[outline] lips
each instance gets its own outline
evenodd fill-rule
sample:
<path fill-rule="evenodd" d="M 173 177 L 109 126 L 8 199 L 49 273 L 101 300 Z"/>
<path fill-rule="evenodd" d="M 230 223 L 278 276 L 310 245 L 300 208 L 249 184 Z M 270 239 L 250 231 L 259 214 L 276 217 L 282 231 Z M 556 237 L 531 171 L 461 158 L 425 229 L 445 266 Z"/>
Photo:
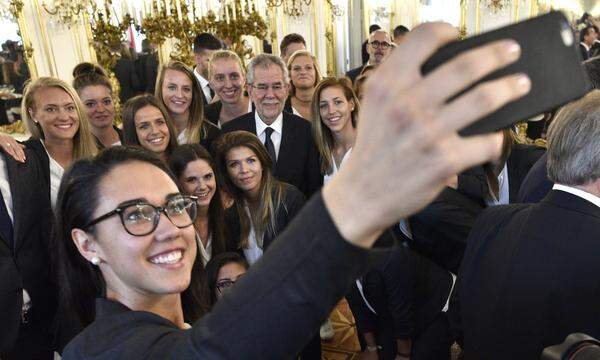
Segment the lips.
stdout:
<path fill-rule="evenodd" d="M 148 259 L 149 262 L 155 265 L 165 268 L 178 268 L 183 266 L 183 259 L 184 249 L 174 249 L 172 250 L 166 251 L 150 257 Z"/>
<path fill-rule="evenodd" d="M 59 124 L 55 124 L 54 126 L 58 128 L 64 130 L 69 129 L 75 124 L 73 123 L 63 123 Z"/>
<path fill-rule="evenodd" d="M 149 144 L 157 146 L 162 144 L 164 142 L 165 138 L 166 137 L 158 137 L 156 138 L 152 138 L 147 140 Z"/>

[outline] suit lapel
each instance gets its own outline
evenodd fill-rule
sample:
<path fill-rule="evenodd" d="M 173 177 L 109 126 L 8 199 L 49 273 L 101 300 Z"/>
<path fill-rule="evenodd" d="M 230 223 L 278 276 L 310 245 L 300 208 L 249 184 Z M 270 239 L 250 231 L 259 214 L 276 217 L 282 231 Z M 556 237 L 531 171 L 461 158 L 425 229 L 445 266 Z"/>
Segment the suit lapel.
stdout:
<path fill-rule="evenodd" d="M 291 122 L 288 118 L 289 118 L 289 114 L 283 111 L 282 128 L 282 132 L 280 148 L 276 165 L 274 173 L 287 163 L 289 163 L 289 157 L 293 150 L 293 132 L 291 128 L 290 130 Z"/>

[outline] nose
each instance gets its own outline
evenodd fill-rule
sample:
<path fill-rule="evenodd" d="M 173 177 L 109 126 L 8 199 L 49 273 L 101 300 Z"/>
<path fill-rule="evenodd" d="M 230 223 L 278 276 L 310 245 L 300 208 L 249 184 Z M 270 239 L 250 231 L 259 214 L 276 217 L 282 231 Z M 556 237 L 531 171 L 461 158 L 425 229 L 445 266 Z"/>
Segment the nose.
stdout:
<path fill-rule="evenodd" d="M 181 236 L 182 229 L 181 229 L 174 225 L 168 217 L 162 211 L 159 216 L 159 221 L 157 226 L 154 232 L 154 235 L 157 241 L 166 241 L 174 239 Z"/>
<path fill-rule="evenodd" d="M 180 98 L 183 97 L 183 92 L 182 88 L 178 88 L 176 91 L 176 96 Z"/>
<path fill-rule="evenodd" d="M 240 167 L 241 173 L 246 173 L 248 171 L 249 167 L 246 163 L 242 162 Z"/>

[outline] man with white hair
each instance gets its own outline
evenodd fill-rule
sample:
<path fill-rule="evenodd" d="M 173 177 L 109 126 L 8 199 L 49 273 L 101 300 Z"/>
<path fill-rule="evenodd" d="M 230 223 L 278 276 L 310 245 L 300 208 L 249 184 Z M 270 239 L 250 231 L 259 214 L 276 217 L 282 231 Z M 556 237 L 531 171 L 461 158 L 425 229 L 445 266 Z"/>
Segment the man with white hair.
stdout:
<path fill-rule="evenodd" d="M 248 66 L 247 77 L 247 90 L 251 100 L 255 106 L 255 111 L 249 113 L 239 117 L 223 125 L 222 132 L 244 130 L 256 134 L 263 143 L 272 159 L 274 165 L 273 170 L 274 176 L 280 180 L 294 185 L 308 197 L 321 187 L 322 181 L 319 165 L 319 157 L 312 134 L 310 123 L 298 116 L 283 111 L 289 90 L 289 77 L 287 68 L 279 57 L 267 54 L 260 54 L 252 59 Z"/>

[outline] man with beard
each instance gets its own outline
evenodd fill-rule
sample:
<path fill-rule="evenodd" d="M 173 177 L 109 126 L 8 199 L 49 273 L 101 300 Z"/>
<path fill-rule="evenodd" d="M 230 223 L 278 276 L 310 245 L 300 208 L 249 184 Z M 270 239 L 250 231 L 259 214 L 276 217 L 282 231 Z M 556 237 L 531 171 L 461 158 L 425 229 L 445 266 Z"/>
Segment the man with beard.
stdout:
<path fill-rule="evenodd" d="M 391 42 L 389 34 L 384 30 L 376 30 L 370 34 L 369 41 L 367 47 L 367 51 L 369 54 L 369 60 L 367 64 L 364 64 L 354 69 L 349 70 L 346 75 L 353 83 L 358 75 L 360 75 L 364 67 L 368 65 L 378 66 L 389 54 L 391 50 Z"/>

